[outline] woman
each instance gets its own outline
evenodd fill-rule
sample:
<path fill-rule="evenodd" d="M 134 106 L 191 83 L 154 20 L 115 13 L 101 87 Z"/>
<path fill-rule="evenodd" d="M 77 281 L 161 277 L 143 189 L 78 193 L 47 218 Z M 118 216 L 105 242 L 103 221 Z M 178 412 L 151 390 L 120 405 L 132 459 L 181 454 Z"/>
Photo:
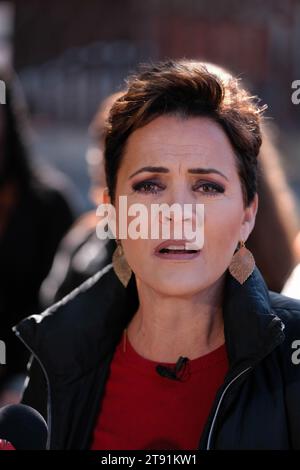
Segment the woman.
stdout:
<path fill-rule="evenodd" d="M 300 338 L 300 302 L 269 291 L 245 243 L 254 226 L 258 203 L 256 187 L 257 157 L 261 143 L 261 115 L 263 111 L 234 78 L 221 79 L 200 63 L 184 61 L 170 61 L 145 68 L 129 80 L 127 92 L 115 102 L 110 112 L 106 130 L 105 161 L 107 186 L 106 201 L 116 208 L 118 246 L 110 264 L 40 316 L 29 317 L 15 328 L 16 334 L 34 354 L 36 362 L 23 402 L 35 406 L 30 397 L 30 382 L 38 381 L 42 370 L 48 382 L 48 418 L 49 432 L 48 449 L 300 449 L 300 369 L 297 342 Z M 137 202 L 150 211 L 154 204 L 191 204 L 194 210 L 182 223 L 197 223 L 195 204 L 204 205 L 204 243 L 191 247 L 185 238 L 175 239 L 175 217 L 168 217 L 172 231 L 170 239 L 120 237 L 118 221 L 121 214 L 120 196 L 126 196 L 128 208 Z M 160 228 L 166 219 L 155 219 Z M 131 215 L 127 219 L 128 230 L 133 219 Z"/>

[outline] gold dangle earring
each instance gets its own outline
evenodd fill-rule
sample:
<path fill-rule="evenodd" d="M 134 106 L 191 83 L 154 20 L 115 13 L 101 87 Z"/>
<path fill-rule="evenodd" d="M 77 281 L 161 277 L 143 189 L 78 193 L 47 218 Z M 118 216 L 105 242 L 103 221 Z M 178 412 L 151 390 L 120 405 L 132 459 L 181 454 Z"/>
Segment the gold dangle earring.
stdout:
<path fill-rule="evenodd" d="M 235 252 L 230 263 L 229 267 L 229 271 L 234 278 L 241 284 L 245 282 L 253 272 L 255 267 L 255 260 L 250 250 L 247 249 L 243 240 L 239 242 L 240 246 L 237 252 Z"/>
<path fill-rule="evenodd" d="M 117 246 L 113 254 L 112 259 L 112 263 L 115 273 L 125 288 L 126 288 L 128 284 L 132 274 L 132 270 L 128 264 L 124 254 L 123 248 L 120 242 L 117 238 L 116 243 L 117 241 Z"/>

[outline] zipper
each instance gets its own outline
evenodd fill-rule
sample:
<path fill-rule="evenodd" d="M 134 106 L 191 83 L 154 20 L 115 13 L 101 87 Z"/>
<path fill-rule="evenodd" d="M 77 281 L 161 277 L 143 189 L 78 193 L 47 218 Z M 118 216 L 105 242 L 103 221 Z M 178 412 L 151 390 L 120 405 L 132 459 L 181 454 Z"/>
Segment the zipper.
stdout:
<path fill-rule="evenodd" d="M 225 395 L 228 390 L 233 383 L 240 377 L 244 374 L 251 369 L 253 369 L 254 365 L 252 365 L 240 372 L 237 376 L 233 378 L 225 388 L 218 402 L 210 428 L 208 437 L 207 442 L 206 450 L 211 450 L 211 444 L 212 436 L 219 411 L 221 405 L 223 401 Z M 285 329 L 285 325 L 279 317 L 275 316 L 272 320 L 268 326 L 268 329 L 271 330 L 280 326 L 280 330 L 276 338 L 271 350 L 273 350 L 284 338 L 283 330 Z M 270 351 L 266 352 L 269 353 Z"/>
<path fill-rule="evenodd" d="M 49 378 L 45 368 L 41 360 L 40 359 L 25 341 L 22 337 L 20 333 L 16 328 L 15 331 L 14 329 L 16 335 L 30 352 L 36 360 L 37 360 L 41 367 L 45 376 L 47 384 L 47 392 L 48 396 L 47 403 L 47 420 L 48 432 L 46 446 L 46 450 L 50 450 L 51 434 L 51 402 L 50 383 Z"/>
<path fill-rule="evenodd" d="M 230 387 L 238 378 L 249 370 L 253 368 L 252 366 L 249 366 L 238 374 L 237 376 L 233 378 L 225 388 L 220 398 L 211 424 L 207 441 L 207 445 L 206 450 L 211 450 L 210 448 L 212 436 L 218 413 L 222 402 L 226 393 Z"/>

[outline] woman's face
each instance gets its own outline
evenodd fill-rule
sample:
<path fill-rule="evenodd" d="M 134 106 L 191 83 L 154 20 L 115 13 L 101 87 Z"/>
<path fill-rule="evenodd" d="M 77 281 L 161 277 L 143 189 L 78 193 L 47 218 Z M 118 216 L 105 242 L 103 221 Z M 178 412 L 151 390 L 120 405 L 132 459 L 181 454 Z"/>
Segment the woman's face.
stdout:
<path fill-rule="evenodd" d="M 117 218 L 120 210 L 119 196 L 127 196 L 127 205 L 138 203 L 145 205 L 151 213 L 151 204 L 192 204 L 193 212 L 197 204 L 204 204 L 204 245 L 197 255 L 187 259 L 178 255 L 175 259 L 167 256 L 156 255 L 156 247 L 166 240 L 161 237 L 157 239 L 128 238 L 121 241 L 127 261 L 134 273 L 138 283 L 142 282 L 163 295 L 182 296 L 193 295 L 211 286 L 220 279 L 228 267 L 239 241 L 247 239 L 254 225 L 257 208 L 257 196 L 249 208 L 244 208 L 241 183 L 238 175 L 234 151 L 228 138 L 220 126 L 210 118 L 202 117 L 195 117 L 184 119 L 174 116 L 160 116 L 145 126 L 133 132 L 128 139 L 124 155 L 117 177 L 115 196 L 115 205 Z M 156 171 L 137 171 L 146 166 L 158 167 Z M 174 226 L 171 221 L 171 234 L 170 239 L 174 239 Z M 128 217 L 128 225 L 133 218 Z"/>

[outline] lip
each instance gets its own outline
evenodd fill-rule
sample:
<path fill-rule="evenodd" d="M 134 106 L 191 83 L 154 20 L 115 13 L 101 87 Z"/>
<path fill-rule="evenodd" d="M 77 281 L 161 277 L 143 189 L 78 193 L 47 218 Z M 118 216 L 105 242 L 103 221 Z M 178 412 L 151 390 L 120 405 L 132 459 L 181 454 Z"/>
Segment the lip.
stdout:
<path fill-rule="evenodd" d="M 184 245 L 187 243 L 192 243 L 187 240 L 181 240 L 175 239 L 177 240 L 166 240 L 158 245 L 155 249 L 154 254 L 156 256 L 162 259 L 173 260 L 190 260 L 196 258 L 201 254 L 201 250 L 197 250 L 196 252 L 192 253 L 162 253 L 159 251 L 163 248 L 166 248 L 167 246 L 172 245 L 179 246 Z"/>

